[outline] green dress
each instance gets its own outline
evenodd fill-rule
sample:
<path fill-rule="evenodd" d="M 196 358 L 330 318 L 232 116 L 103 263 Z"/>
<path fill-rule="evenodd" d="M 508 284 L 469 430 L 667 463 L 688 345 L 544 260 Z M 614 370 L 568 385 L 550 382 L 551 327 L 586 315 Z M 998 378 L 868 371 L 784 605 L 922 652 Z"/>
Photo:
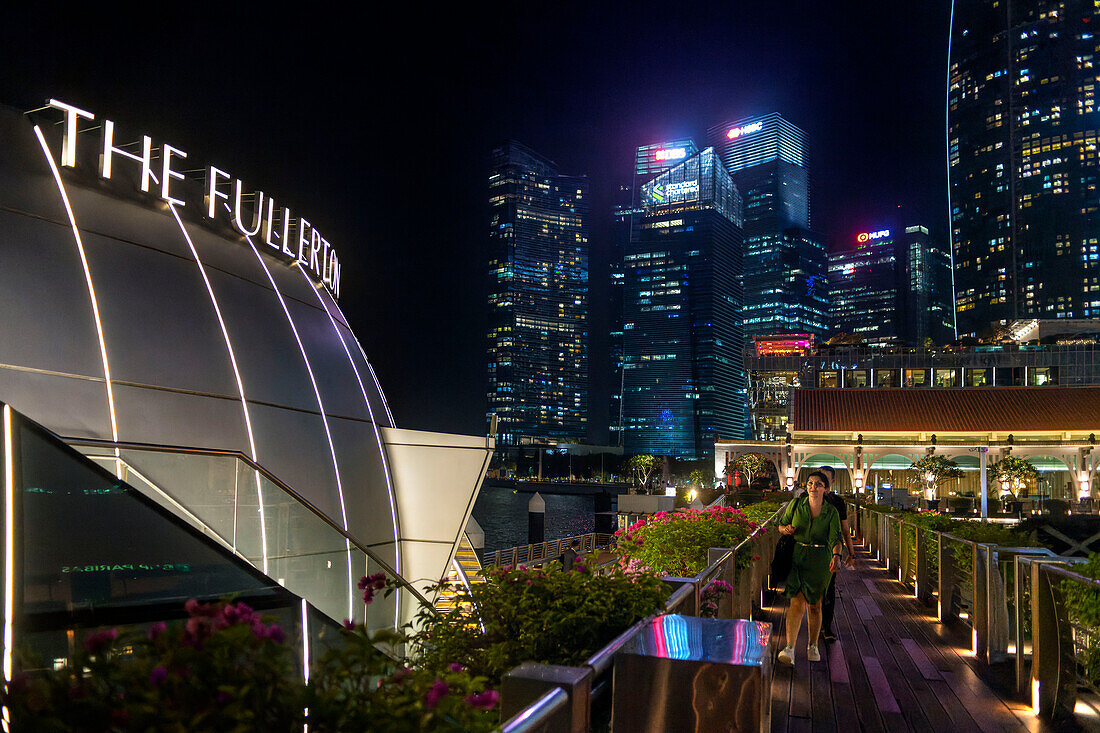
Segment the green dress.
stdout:
<path fill-rule="evenodd" d="M 833 550 L 842 540 L 839 514 L 836 509 L 827 502 L 823 501 L 821 512 L 816 518 L 812 517 L 808 497 L 799 497 L 788 504 L 781 518 L 781 525 L 793 525 L 795 529 L 792 567 L 786 582 L 785 593 L 790 598 L 801 592 L 809 604 L 816 604 L 827 588 L 831 574 L 829 570 Z"/>

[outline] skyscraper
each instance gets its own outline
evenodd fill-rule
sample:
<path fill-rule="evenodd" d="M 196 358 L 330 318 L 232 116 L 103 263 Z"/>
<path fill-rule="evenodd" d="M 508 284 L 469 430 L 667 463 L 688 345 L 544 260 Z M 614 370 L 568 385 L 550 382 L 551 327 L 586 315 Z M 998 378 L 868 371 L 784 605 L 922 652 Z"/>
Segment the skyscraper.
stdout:
<path fill-rule="evenodd" d="M 979 334 L 992 323 L 1005 324 L 1017 318 L 1075 318 L 1100 316 L 1100 158 L 1100 111 L 1096 105 L 1100 76 L 1100 6 L 1092 0 L 1017 0 L 955 0 L 951 31 L 947 122 L 951 231 L 954 254 L 956 304 L 959 334 Z"/>
<path fill-rule="evenodd" d="M 809 174 L 804 132 L 776 113 L 761 117 L 740 119 L 711 127 L 708 131 L 708 144 L 712 145 L 742 194 L 744 205 L 744 327 L 746 336 L 794 332 L 824 334 L 828 329 L 828 307 L 825 301 L 827 254 L 823 239 L 810 231 Z"/>
<path fill-rule="evenodd" d="M 741 202 L 737 189 L 711 147 L 641 186 L 642 211 L 637 239 L 627 243 L 624 259 L 624 385 L 623 400 L 625 448 L 630 452 L 697 458 L 711 455 L 716 435 L 746 435 L 745 387 L 741 351 Z"/>
<path fill-rule="evenodd" d="M 639 198 L 642 186 L 660 174 L 671 169 L 697 154 L 698 150 L 693 140 L 684 138 L 640 146 L 636 148 L 632 184 L 619 186 L 615 196 L 611 235 L 613 247 L 609 265 L 611 326 L 608 341 L 611 376 L 611 396 L 609 404 L 609 441 L 611 445 L 622 446 L 623 428 L 622 390 L 623 384 L 623 301 L 624 268 L 623 259 L 627 242 L 638 241 L 643 210 Z"/>
<path fill-rule="evenodd" d="M 923 345 L 928 338 L 935 344 L 942 345 L 955 340 L 951 264 L 947 249 L 935 241 L 925 226 L 906 226 L 900 236 L 899 257 L 904 257 L 907 283 L 906 287 L 907 297 L 901 298 L 904 313 L 902 338 L 914 345 Z"/>
<path fill-rule="evenodd" d="M 955 339 L 951 307 L 951 272 L 946 250 L 937 246 L 926 227 L 918 225 L 901 228 L 892 225 L 856 234 L 851 241 L 834 249 L 829 258 L 829 276 L 832 326 L 834 330 L 860 336 L 871 345 L 884 345 L 895 341 L 920 346 L 929 338 L 936 344 L 948 343 Z"/>
<path fill-rule="evenodd" d="M 588 390 L 588 179 L 560 174 L 555 163 L 512 140 L 493 151 L 489 180 L 488 354 L 488 414 L 498 416 L 498 443 L 509 446 L 528 440 L 584 441 L 587 430 Z"/>
<path fill-rule="evenodd" d="M 849 244 L 840 246 L 830 253 L 828 266 L 832 325 L 836 332 L 856 335 L 873 345 L 882 345 L 898 339 L 903 329 L 902 291 L 906 284 L 904 259 L 899 256 L 897 240 L 892 229 L 882 229 L 858 233 Z"/>

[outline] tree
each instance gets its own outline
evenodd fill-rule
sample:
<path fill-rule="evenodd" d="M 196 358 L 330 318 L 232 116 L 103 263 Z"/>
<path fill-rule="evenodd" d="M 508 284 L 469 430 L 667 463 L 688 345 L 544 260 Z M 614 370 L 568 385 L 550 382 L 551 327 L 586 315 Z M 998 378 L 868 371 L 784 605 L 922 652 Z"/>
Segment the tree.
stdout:
<path fill-rule="evenodd" d="M 697 485 L 701 487 L 706 486 L 709 488 L 709 479 L 707 475 L 703 470 L 695 469 L 689 473 L 689 482 Z"/>
<path fill-rule="evenodd" d="M 653 472 L 663 465 L 662 459 L 656 456 L 649 454 L 639 454 L 630 457 L 627 462 L 627 466 L 631 469 L 635 478 L 640 477 L 642 486 L 648 485 L 649 480 Z"/>
<path fill-rule="evenodd" d="M 1039 472 L 1028 460 L 1014 456 L 1009 455 L 1004 457 L 999 461 L 987 467 L 988 491 L 993 492 L 1000 491 L 1007 491 L 1017 496 L 1028 480 L 1034 480 L 1038 478 Z"/>
<path fill-rule="evenodd" d="M 946 480 L 958 479 L 963 475 L 956 462 L 940 455 L 932 454 L 923 457 L 917 461 L 912 463 L 909 469 L 911 473 L 911 481 L 917 486 L 925 489 L 927 493 L 926 498 L 931 499 L 937 496 L 940 483 Z"/>
<path fill-rule="evenodd" d="M 736 469 L 746 476 L 746 488 L 751 485 L 754 478 L 764 472 L 771 462 L 761 454 L 749 453 L 740 456 L 727 465 L 726 470 L 726 474 L 730 473 L 730 468 Z"/>

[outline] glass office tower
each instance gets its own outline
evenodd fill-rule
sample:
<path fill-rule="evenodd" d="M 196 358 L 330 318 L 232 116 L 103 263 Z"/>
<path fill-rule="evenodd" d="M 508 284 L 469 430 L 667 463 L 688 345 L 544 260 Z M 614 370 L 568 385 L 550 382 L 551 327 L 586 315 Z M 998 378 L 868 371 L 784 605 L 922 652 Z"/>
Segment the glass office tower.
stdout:
<path fill-rule="evenodd" d="M 900 235 L 899 256 L 905 257 L 907 297 L 900 299 L 905 313 L 903 330 L 899 335 L 912 344 L 920 347 L 930 338 L 935 345 L 947 344 L 955 340 L 951 265 L 948 251 L 933 239 L 925 226 L 906 226 Z"/>
<path fill-rule="evenodd" d="M 624 259 L 624 381 L 623 402 L 625 447 L 628 452 L 695 458 L 711 456 L 715 437 L 746 435 L 745 387 L 741 353 L 741 201 L 737 189 L 711 147 L 642 186 L 639 238 L 627 244 Z"/>
<path fill-rule="evenodd" d="M 805 135 L 801 130 L 776 113 L 761 117 L 740 119 L 711 127 L 708 131 L 708 140 L 731 175 L 743 198 L 744 226 L 744 327 L 746 336 L 793 332 L 823 334 L 827 332 L 828 306 L 824 298 L 827 262 L 827 253 L 823 238 L 810 231 L 809 180 Z"/>
<path fill-rule="evenodd" d="M 609 263 L 611 321 L 609 333 L 609 364 L 611 376 L 611 396 L 609 404 L 609 445 L 623 446 L 623 411 L 622 407 L 623 367 L 623 293 L 624 273 L 623 258 L 627 243 L 638 240 L 643 210 L 639 197 L 642 186 L 660 174 L 677 166 L 699 153 L 693 139 L 683 138 L 640 146 L 635 149 L 635 160 L 632 185 L 620 185 L 616 191 L 612 219 L 611 236 L 613 249 Z"/>
<path fill-rule="evenodd" d="M 498 444 L 513 446 L 522 442 L 583 441 L 587 438 L 588 384 L 588 179 L 560 174 L 555 163 L 513 140 L 493 151 L 489 182 L 489 192 L 488 375 L 488 414 L 498 418 Z"/>
<path fill-rule="evenodd" d="M 951 229 L 954 252 L 956 303 L 959 335 L 977 335 L 994 325 L 1021 318 L 1091 318 L 1100 316 L 1100 162 L 1097 148 L 1100 128 L 1097 94 L 1100 78 L 1100 7 L 1092 0 L 1031 0 L 1008 3 L 995 0 L 959 0 L 953 4 L 947 98 L 947 134 Z"/>
<path fill-rule="evenodd" d="M 835 332 L 857 335 L 871 345 L 882 345 L 896 340 L 904 331 L 901 291 L 907 286 L 904 259 L 899 257 L 898 239 L 890 228 L 856 234 L 850 243 L 835 250 L 829 256 L 829 272 L 831 319 Z"/>

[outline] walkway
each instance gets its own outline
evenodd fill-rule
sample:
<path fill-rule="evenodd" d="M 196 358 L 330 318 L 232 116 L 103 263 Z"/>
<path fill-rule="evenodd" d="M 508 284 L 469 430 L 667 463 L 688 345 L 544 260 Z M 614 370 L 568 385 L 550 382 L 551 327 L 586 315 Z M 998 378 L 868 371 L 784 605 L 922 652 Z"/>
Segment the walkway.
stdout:
<path fill-rule="evenodd" d="M 806 658 L 806 621 L 802 623 L 795 668 L 776 663 L 772 694 L 772 731 L 935 731 L 939 733 L 958 731 L 1063 731 L 1089 730 L 1071 723 L 1054 728 L 1039 721 L 1028 706 L 1012 697 L 1013 668 L 1010 662 L 991 670 L 971 655 L 969 632 L 964 627 L 939 624 L 932 607 L 924 607 L 866 553 L 857 550 L 856 568 L 840 573 L 835 623 L 836 643 L 821 646 L 823 661 L 811 665 Z M 786 600 L 780 595 L 765 610 L 783 635 Z"/>

